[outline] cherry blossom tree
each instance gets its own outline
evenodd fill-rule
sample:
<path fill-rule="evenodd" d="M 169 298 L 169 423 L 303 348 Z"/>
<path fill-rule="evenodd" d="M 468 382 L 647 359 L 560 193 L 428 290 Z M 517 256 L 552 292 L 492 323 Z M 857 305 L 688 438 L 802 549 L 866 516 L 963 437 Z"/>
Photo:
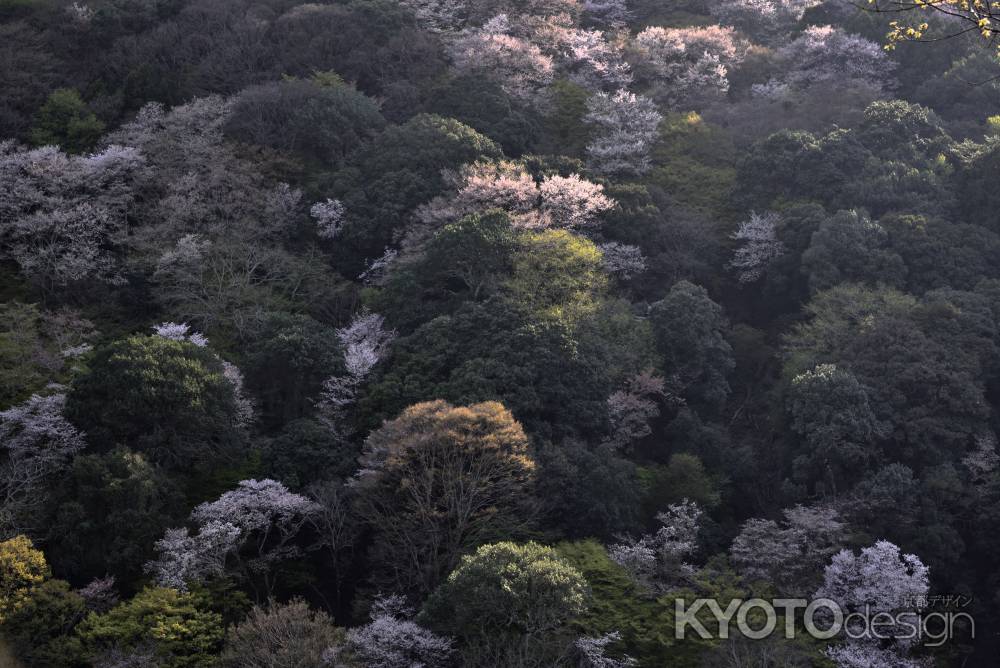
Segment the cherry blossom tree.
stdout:
<path fill-rule="evenodd" d="M 749 283 L 759 279 L 772 261 L 784 254 L 785 250 L 784 246 L 777 236 L 776 228 L 780 218 L 777 213 L 767 212 L 760 214 L 751 211 L 749 219 L 741 222 L 738 229 L 731 237 L 742 244 L 735 250 L 730 266 L 735 269 L 740 283 Z"/>
<path fill-rule="evenodd" d="M 567 228 L 582 230 L 593 228 L 599 224 L 599 215 L 615 206 L 615 202 L 604 194 L 602 185 L 594 183 L 574 174 L 564 177 L 557 174 L 544 177 L 538 183 L 521 164 L 509 161 L 502 161 L 497 163 L 479 162 L 464 166 L 460 172 L 449 177 L 453 185 L 453 192 L 434 200 L 418 209 L 417 218 L 427 229 L 414 235 L 407 244 L 414 247 L 434 230 L 449 222 L 454 222 L 468 215 L 498 208 L 507 212 L 514 227 L 525 229 Z"/>
<path fill-rule="evenodd" d="M 343 358 L 346 371 L 345 375 L 333 376 L 324 381 L 318 408 L 321 416 L 332 430 L 339 432 L 345 411 L 356 399 L 358 389 L 374 368 L 384 356 L 395 337 L 395 332 L 384 330 L 384 318 L 377 314 L 363 311 L 356 315 L 348 326 L 336 330 L 336 335 L 343 349 Z"/>
<path fill-rule="evenodd" d="M 462 0 L 401 0 L 399 3 L 411 10 L 420 25 L 431 32 L 444 33 L 457 31 L 464 25 L 468 12 L 467 3 Z"/>
<path fill-rule="evenodd" d="M 392 266 L 398 255 L 398 250 L 388 247 L 386 247 L 381 255 L 373 260 L 366 262 L 366 268 L 357 278 L 367 285 L 379 285 L 389 276 Z"/>
<path fill-rule="evenodd" d="M 850 34 L 839 28 L 831 26 L 810 26 L 793 40 L 776 50 L 775 57 L 777 69 L 781 74 L 764 84 L 756 85 L 753 90 L 757 96 L 773 99 L 837 82 L 838 86 L 850 85 L 867 87 L 878 94 L 888 87 L 895 64 L 878 44 L 859 35 Z"/>
<path fill-rule="evenodd" d="M 199 347 L 206 347 L 208 344 L 208 339 L 201 332 L 192 332 L 190 326 L 186 323 L 164 322 L 152 327 L 154 333 L 158 336 L 172 340 L 181 341 L 187 341 Z"/>
<path fill-rule="evenodd" d="M 632 80 L 629 64 L 624 60 L 623 50 L 619 44 L 609 41 L 602 31 L 581 29 L 573 26 L 566 15 L 551 17 L 536 27 L 531 37 L 532 41 L 539 46 L 544 54 L 552 58 L 557 71 L 571 81 L 591 90 L 616 89 L 628 86 Z"/>
<path fill-rule="evenodd" d="M 88 610 L 101 614 L 113 608 L 119 601 L 118 593 L 115 587 L 116 581 L 115 576 L 108 576 L 101 578 L 96 578 L 85 586 L 76 591 L 83 599 Z"/>
<path fill-rule="evenodd" d="M 368 668 L 412 668 L 419 665 L 428 668 L 443 668 L 450 665 L 454 650 L 452 639 L 437 635 L 411 620 L 413 612 L 399 595 L 378 598 L 372 606 L 370 622 L 363 626 L 349 630 L 344 647 L 332 649 L 326 658 L 333 659 L 344 654 Z"/>
<path fill-rule="evenodd" d="M 45 483 L 69 464 L 73 457 L 85 447 L 84 435 L 63 417 L 66 396 L 61 393 L 48 396 L 34 395 L 21 404 L 0 412 L 0 499 L 0 538 L 8 538 L 29 529 L 35 515 L 46 502 Z"/>
<path fill-rule="evenodd" d="M 233 114 L 234 102 L 218 96 L 207 96 L 167 110 L 159 103 L 149 103 L 141 109 L 134 120 L 109 135 L 105 141 L 137 148 L 147 158 L 142 183 L 146 195 L 138 205 L 137 217 L 144 223 L 134 231 L 128 243 L 143 255 L 162 253 L 162 249 L 187 235 L 196 234 L 208 240 L 220 238 L 274 242 L 287 234 L 298 210 L 301 192 L 282 183 L 270 183 L 246 162 L 237 157 L 225 140 L 223 128 Z"/>
<path fill-rule="evenodd" d="M 279 561 L 297 556 L 301 549 L 292 541 L 318 508 L 316 503 L 304 496 L 291 492 L 279 482 L 270 479 L 258 480 L 251 479 L 240 482 L 236 489 L 222 494 L 217 500 L 199 505 L 191 512 L 191 520 L 203 529 L 212 526 L 212 544 L 219 550 L 233 533 L 225 524 L 238 529 L 237 539 L 231 551 L 237 566 L 253 583 L 253 576 L 258 576 L 263 580 L 266 594 L 270 592 L 274 584 L 270 574 L 271 567 Z M 186 536 L 177 532 L 171 538 L 183 547 Z"/>
<path fill-rule="evenodd" d="M 803 596 L 819 576 L 820 569 L 841 546 L 845 531 L 835 509 L 823 506 L 811 507 L 797 506 L 784 511 L 784 522 L 780 525 L 772 520 L 752 519 L 744 523 L 740 533 L 734 540 L 730 550 L 733 563 L 742 576 L 751 580 L 763 580 L 775 584 L 781 592 Z"/>
<path fill-rule="evenodd" d="M 683 107 L 694 108 L 718 99 L 729 89 L 728 68 L 741 62 L 746 52 L 746 44 L 737 37 L 733 29 L 717 26 L 703 27 L 673 28 L 651 27 L 640 32 L 633 41 L 632 52 L 639 69 L 652 83 L 651 94 L 659 101 L 675 109 Z"/>
<path fill-rule="evenodd" d="M 824 582 L 814 596 L 835 600 L 839 604 L 845 616 L 847 640 L 828 649 L 827 654 L 841 668 L 853 668 L 857 666 L 919 666 L 920 662 L 913 662 L 907 655 L 915 640 L 905 627 L 880 622 L 878 627 L 879 637 L 875 639 L 865 628 L 863 619 L 871 620 L 880 613 L 914 613 L 924 608 L 929 587 L 929 570 L 915 554 L 902 554 L 898 546 L 886 540 L 881 540 L 857 554 L 849 550 L 843 550 L 834 556 L 824 572 Z M 892 639 L 890 644 L 884 643 L 885 638 Z"/>
<path fill-rule="evenodd" d="M 574 643 L 574 649 L 577 656 L 578 666 L 582 668 L 631 668 L 638 665 L 636 660 L 626 655 L 621 658 L 613 658 L 606 655 L 608 645 L 618 642 L 621 638 L 620 632 L 614 631 L 595 637 L 580 637 Z"/>
<path fill-rule="evenodd" d="M 583 7 L 586 14 L 596 23 L 603 26 L 614 27 L 625 25 L 631 21 L 633 14 L 629 8 L 626 0 L 584 0 Z"/>
<path fill-rule="evenodd" d="M 324 202 L 318 202 L 313 205 L 310 210 L 310 214 L 316 222 L 317 232 L 319 237 L 327 240 L 336 238 L 344 224 L 345 207 L 341 201 L 334 199 L 328 199 Z"/>
<path fill-rule="evenodd" d="M 614 207 L 615 202 L 603 194 L 603 186 L 593 183 L 582 178 L 577 174 L 571 174 L 566 177 L 555 175 L 545 177 L 539 186 L 539 193 L 541 200 L 540 210 L 544 221 L 550 221 L 545 227 L 566 228 L 581 230 L 595 227 L 598 222 L 597 216 Z"/>
<path fill-rule="evenodd" d="M 0 180 L 4 185 L 0 197 L 0 255 L 16 262 L 24 274 L 49 289 L 88 279 L 96 279 L 116 284 L 123 282 L 120 269 L 127 229 L 127 214 L 133 202 L 135 183 L 146 161 L 138 149 L 114 145 L 89 156 L 70 156 L 51 146 L 30 150 L 19 148 L 11 142 L 0 142 Z"/>
<path fill-rule="evenodd" d="M 602 254 L 602 262 L 606 271 L 610 274 L 618 276 L 622 279 L 627 280 L 646 271 L 647 267 L 647 261 L 640 248 L 636 246 L 612 241 L 599 244 L 598 246 Z"/>
<path fill-rule="evenodd" d="M 902 554 L 899 547 L 886 540 L 880 540 L 870 547 L 864 548 L 857 554 L 849 550 L 842 550 L 834 555 L 829 565 L 825 568 L 823 585 L 817 590 L 816 596 L 829 598 L 836 601 L 846 610 L 864 610 L 867 606 L 871 612 L 886 612 L 921 609 L 929 589 L 929 570 L 915 554 Z"/>
<path fill-rule="evenodd" d="M 146 571 L 151 573 L 160 586 L 186 591 L 189 584 L 220 576 L 225 572 L 227 558 L 238 548 L 241 529 L 228 522 L 212 520 L 200 527 L 195 535 L 190 534 L 187 528 L 168 529 L 163 538 L 156 542 L 155 548 L 159 556 L 157 560 L 146 564 Z"/>
<path fill-rule="evenodd" d="M 644 371 L 628 379 L 622 389 L 612 394 L 607 400 L 608 413 L 611 424 L 611 433 L 607 442 L 617 448 L 625 448 L 652 433 L 649 422 L 660 414 L 659 403 L 665 399 L 670 400 L 672 395 L 667 392 L 664 379 L 655 375 L 650 371 Z"/>
<path fill-rule="evenodd" d="M 652 595 L 658 595 L 690 582 L 695 574 L 695 567 L 684 560 L 697 549 L 697 537 L 702 511 L 696 503 L 686 499 L 677 504 L 671 504 L 666 511 L 658 514 L 657 519 L 663 526 L 654 534 L 647 534 L 636 540 L 631 540 L 611 546 L 608 551 L 611 559 L 628 571 L 632 578 Z"/>
<path fill-rule="evenodd" d="M 824 653 L 839 668 L 929 668 L 932 664 L 925 660 L 902 656 L 892 648 L 881 647 L 878 643 L 859 640 L 832 646 L 826 649 Z"/>
<path fill-rule="evenodd" d="M 553 81 L 554 65 L 552 58 L 546 55 L 536 46 L 525 39 L 493 30 L 503 30 L 505 26 L 500 22 L 491 22 L 484 29 L 470 32 L 456 39 L 449 48 L 455 69 L 462 74 L 472 74 L 495 81 L 511 96 L 529 102 L 538 102 L 540 93 Z"/>
<path fill-rule="evenodd" d="M 585 122 L 594 126 L 595 136 L 587 147 L 588 163 L 591 168 L 602 174 L 641 174 L 649 169 L 649 153 L 657 136 L 658 126 L 662 118 L 653 101 L 623 89 L 613 94 L 598 92 L 587 101 L 588 112 L 584 118 Z"/>
<path fill-rule="evenodd" d="M 969 472 L 970 477 L 973 483 L 978 486 L 983 486 L 996 479 L 997 472 L 1000 467 L 1000 455 L 997 451 L 997 437 L 992 431 L 975 436 L 975 448 L 962 458 L 962 463 Z"/>
<path fill-rule="evenodd" d="M 769 42 L 787 34 L 802 18 L 806 10 L 819 4 L 821 0 L 725 0 L 708 4 L 710 13 L 717 18 L 722 25 L 735 27 L 758 40 Z"/>

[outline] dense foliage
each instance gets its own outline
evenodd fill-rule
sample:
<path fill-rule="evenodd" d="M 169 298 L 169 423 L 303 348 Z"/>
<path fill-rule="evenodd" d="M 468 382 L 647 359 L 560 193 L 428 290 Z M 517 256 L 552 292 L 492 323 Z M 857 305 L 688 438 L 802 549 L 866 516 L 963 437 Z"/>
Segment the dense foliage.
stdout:
<path fill-rule="evenodd" d="M 901 667 L 994 665 L 1000 606 L 1000 190 L 1000 73 L 995 2 L 904 0 L 861 8 L 831 0 L 262 0 L 0 0 L 0 663 L 27 668 L 352 668 Z M 881 643 L 850 636 L 676 637 L 679 599 L 828 598 L 850 613 L 968 613 L 945 644 L 909 641 L 895 625 Z"/>

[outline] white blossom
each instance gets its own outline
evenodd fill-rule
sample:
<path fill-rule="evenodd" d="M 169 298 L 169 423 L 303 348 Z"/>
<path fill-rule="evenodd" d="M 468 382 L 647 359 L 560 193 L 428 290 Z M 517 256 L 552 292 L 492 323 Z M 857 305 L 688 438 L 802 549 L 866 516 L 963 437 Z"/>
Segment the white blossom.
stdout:
<path fill-rule="evenodd" d="M 978 436 L 975 440 L 976 448 L 963 457 L 962 462 L 969 472 L 973 482 L 977 484 L 982 484 L 994 478 L 1000 464 L 1000 455 L 997 451 L 997 439 L 995 433 L 989 432 Z"/>
<path fill-rule="evenodd" d="M 597 30 L 585 30 L 566 25 L 558 19 L 550 18 L 535 29 L 531 39 L 541 48 L 543 53 L 552 57 L 557 69 L 570 80 L 588 89 L 599 90 L 605 88 L 618 89 L 628 85 L 633 81 L 629 66 L 625 61 L 620 46 L 609 41 L 603 33 Z"/>
<path fill-rule="evenodd" d="M 728 68 L 741 62 L 746 54 L 746 44 L 737 37 L 733 29 L 719 26 L 676 28 L 648 27 L 636 36 L 632 47 L 636 57 L 655 84 L 653 93 L 655 98 L 673 108 L 693 108 L 718 99 L 729 90 Z"/>
<path fill-rule="evenodd" d="M 606 242 L 598 245 L 602 255 L 602 264 L 607 272 L 626 280 L 645 272 L 647 268 L 646 259 L 638 246 L 616 242 Z"/>
<path fill-rule="evenodd" d="M 6 455 L 0 470 L 0 537 L 5 538 L 28 529 L 24 524 L 32 521 L 34 513 L 46 502 L 46 481 L 66 467 L 75 455 L 85 448 L 84 435 L 65 419 L 62 414 L 66 398 L 62 393 L 44 397 L 35 394 L 25 402 L 0 413 L 0 448 Z"/>
<path fill-rule="evenodd" d="M 225 572 L 226 558 L 238 548 L 242 530 L 227 521 L 211 520 L 202 525 L 194 536 L 185 528 L 168 529 L 163 538 L 155 543 L 158 559 L 147 564 L 145 570 L 152 574 L 160 586 L 186 591 L 188 585 L 221 575 Z"/>
<path fill-rule="evenodd" d="M 25 275 L 40 281 L 49 288 L 87 279 L 96 279 L 115 284 L 122 284 L 119 253 L 126 239 L 126 216 L 134 198 L 133 186 L 146 161 L 137 149 L 114 145 L 90 156 L 70 156 L 51 146 L 25 151 L 6 141 L 0 145 L 0 219 L 0 256 L 14 260 Z"/>
<path fill-rule="evenodd" d="M 186 234 L 179 238 L 174 247 L 164 252 L 158 260 L 156 268 L 157 273 L 165 272 L 172 268 L 183 266 L 194 267 L 200 263 L 211 247 L 211 242 L 204 239 L 198 234 Z"/>
<path fill-rule="evenodd" d="M 723 0 L 709 4 L 709 12 L 724 25 L 737 27 L 753 37 L 766 40 L 772 40 L 787 33 L 801 20 L 806 10 L 819 4 L 822 0 Z"/>
<path fill-rule="evenodd" d="M 858 640 L 831 646 L 824 650 L 824 654 L 833 661 L 837 668 L 922 668 L 932 665 L 928 661 L 902 656 L 892 648 L 881 647 L 877 642 L 862 641 Z"/>
<path fill-rule="evenodd" d="M 400 0 L 401 4 L 411 10 L 421 26 L 430 31 L 440 33 L 457 31 L 464 25 L 467 12 L 467 3 L 462 0 Z"/>
<path fill-rule="evenodd" d="M 825 597 L 837 601 L 843 608 L 853 610 L 864 610 L 867 606 L 873 613 L 920 609 L 927 595 L 929 570 L 915 554 L 901 554 L 900 548 L 887 540 L 879 540 L 872 547 L 863 548 L 859 555 L 849 550 L 843 550 L 834 555 L 824 574 L 824 583 L 816 593 L 816 597 Z"/>
<path fill-rule="evenodd" d="M 769 212 L 759 214 L 751 212 L 749 219 L 742 222 L 732 238 L 742 243 L 736 250 L 730 266 L 736 269 L 740 283 L 748 283 L 759 279 L 772 261 L 785 253 L 785 247 L 777 237 L 776 228 L 780 219 L 777 213 Z"/>
<path fill-rule="evenodd" d="M 599 92 L 587 100 L 588 113 L 584 117 L 585 122 L 595 126 L 595 137 L 587 147 L 588 163 L 595 171 L 604 174 L 641 174 L 648 170 L 650 161 L 649 154 L 658 132 L 658 127 L 662 117 L 652 100 L 634 94 L 623 89 L 613 94 Z"/>
<path fill-rule="evenodd" d="M 451 47 L 452 59 L 457 72 L 473 74 L 494 80 L 511 96 L 526 101 L 536 100 L 541 90 L 550 84 L 553 78 L 554 65 L 552 59 L 541 52 L 539 48 L 524 39 L 501 33 L 471 32 L 455 40 Z"/>
<path fill-rule="evenodd" d="M 106 612 L 115 606 L 119 599 L 115 586 L 116 578 L 110 575 L 103 578 L 96 578 L 76 592 L 83 598 L 88 610 L 100 613 Z"/>
<path fill-rule="evenodd" d="M 584 229 L 595 226 L 597 222 L 597 215 L 614 207 L 615 201 L 603 194 L 603 186 L 583 179 L 577 174 L 571 174 L 567 177 L 553 175 L 545 178 L 539 187 L 542 213 L 552 220 L 551 226 L 559 228 Z"/>
<path fill-rule="evenodd" d="M 621 634 L 615 631 L 596 637 L 580 637 L 574 643 L 574 648 L 578 656 L 578 667 L 583 668 L 631 668 L 637 665 L 637 661 L 627 655 L 620 659 L 613 658 L 606 656 L 607 646 L 621 639 Z"/>
<path fill-rule="evenodd" d="M 591 182 L 574 173 L 564 177 L 557 174 L 545 177 L 538 184 L 522 165 L 511 161 L 479 162 L 464 166 L 458 173 L 449 175 L 449 180 L 455 185 L 452 193 L 436 198 L 416 211 L 417 219 L 428 228 L 436 229 L 448 222 L 454 222 L 469 214 L 480 213 L 490 209 L 500 209 L 506 212 L 515 227 L 523 229 L 559 228 L 564 229 L 586 229 L 596 227 L 600 214 L 614 207 L 615 202 L 604 194 L 602 185 Z"/>
<path fill-rule="evenodd" d="M 623 388 L 609 396 L 607 400 L 608 415 L 611 425 L 611 432 L 607 442 L 616 447 L 621 448 L 629 446 L 652 433 L 649 422 L 660 414 L 659 404 L 663 399 L 674 400 L 673 396 L 666 391 L 664 379 L 647 371 L 638 374 L 627 380 Z"/>
<path fill-rule="evenodd" d="M 377 600 L 372 609 L 372 621 L 366 625 L 348 631 L 345 648 L 353 658 L 368 668 L 443 668 L 450 665 L 454 649 L 452 639 L 437 635 L 407 618 L 408 611 L 402 603 L 401 597 L 393 596 Z"/>
<path fill-rule="evenodd" d="M 324 239 L 334 239 L 340 232 L 344 223 L 345 207 L 341 201 L 334 199 L 328 199 L 324 202 L 318 202 L 313 205 L 310 210 L 310 214 L 316 222 L 317 230 L 317 234 Z"/>
<path fill-rule="evenodd" d="M 236 420 L 237 424 L 243 427 L 249 426 L 254 417 L 254 404 L 245 391 L 243 374 L 237 366 L 222 359 L 223 375 L 232 387 L 234 400 L 237 409 L 236 416 Z"/>
<path fill-rule="evenodd" d="M 695 573 L 695 568 L 684 560 L 697 549 L 697 536 L 702 512 L 696 503 L 684 499 L 681 503 L 668 505 L 668 511 L 657 514 L 657 520 L 663 525 L 656 533 L 643 536 L 637 540 L 629 540 L 609 547 L 609 557 L 625 569 L 634 580 L 653 594 L 660 594 L 689 582 Z"/>
<path fill-rule="evenodd" d="M 392 248 L 386 247 L 381 256 L 367 263 L 366 269 L 357 278 L 367 285 L 380 284 L 388 275 L 391 267 L 398 255 L 398 251 Z"/>
<path fill-rule="evenodd" d="M 190 519 L 202 528 L 229 524 L 239 529 L 238 540 L 233 551 L 235 561 L 250 575 L 262 576 L 268 589 L 273 586 L 269 573 L 271 566 L 278 561 L 297 556 L 301 550 L 291 542 L 301 529 L 319 509 L 318 504 L 304 496 L 290 492 L 282 483 L 270 479 L 258 480 L 242 480 L 235 489 L 224 493 L 215 501 L 202 503 L 192 511 Z M 241 552 L 246 547 L 249 559 L 244 561 Z"/>
<path fill-rule="evenodd" d="M 163 322 L 152 327 L 155 334 L 160 337 L 176 341 L 186 341 L 200 347 L 205 347 L 208 343 L 207 338 L 199 332 L 191 332 L 188 323 Z"/>
<path fill-rule="evenodd" d="M 730 548 L 732 560 L 740 574 L 751 580 L 763 580 L 775 584 L 783 594 L 805 595 L 804 588 L 819 577 L 820 569 L 839 548 L 843 539 L 844 527 L 835 509 L 824 506 L 808 507 L 798 506 L 784 511 L 785 521 L 782 526 L 771 520 L 755 518 L 746 522 Z"/>
<path fill-rule="evenodd" d="M 775 57 L 780 75 L 768 83 L 754 88 L 754 94 L 774 97 L 777 89 L 782 86 L 786 89 L 807 89 L 819 85 L 824 86 L 833 81 L 842 86 L 847 82 L 861 82 L 879 91 L 887 86 L 895 64 L 878 44 L 859 35 L 850 34 L 841 29 L 830 26 L 810 26 L 803 31 L 801 35 L 776 51 Z"/>
<path fill-rule="evenodd" d="M 376 364 L 381 360 L 390 344 L 395 337 L 395 332 L 384 330 L 384 317 L 364 311 L 355 317 L 347 327 L 336 330 L 337 337 L 343 349 L 343 358 L 347 374 L 338 376 L 333 376 L 324 381 L 318 405 L 321 417 L 334 432 L 338 432 L 346 409 L 354 402 L 359 388 Z"/>

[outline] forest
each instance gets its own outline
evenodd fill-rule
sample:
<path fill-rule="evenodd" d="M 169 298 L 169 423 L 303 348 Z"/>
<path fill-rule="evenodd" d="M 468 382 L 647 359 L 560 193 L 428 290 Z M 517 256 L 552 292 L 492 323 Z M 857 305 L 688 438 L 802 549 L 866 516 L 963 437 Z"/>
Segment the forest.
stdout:
<path fill-rule="evenodd" d="M 0 664 L 5 668 L 938 668 L 998 666 L 1000 606 L 1000 0 L 59 0 L 0 0 Z"/>

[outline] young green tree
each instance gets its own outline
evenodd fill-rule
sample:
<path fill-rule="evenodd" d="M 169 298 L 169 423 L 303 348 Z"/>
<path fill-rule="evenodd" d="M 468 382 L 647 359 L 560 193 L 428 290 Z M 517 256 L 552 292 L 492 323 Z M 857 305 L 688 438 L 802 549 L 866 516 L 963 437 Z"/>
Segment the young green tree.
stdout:
<path fill-rule="evenodd" d="M 216 655 L 221 648 L 224 635 L 221 615 L 208 609 L 206 600 L 201 596 L 169 589 L 151 587 L 143 590 L 133 598 L 102 614 L 91 613 L 76 629 L 88 655 L 93 661 L 112 651 L 151 649 L 158 663 L 166 668 L 208 668 L 216 664 Z"/>
<path fill-rule="evenodd" d="M 533 542 L 523 544 L 501 542 L 482 546 L 474 553 L 464 557 L 459 565 L 432 594 L 421 615 L 434 628 L 459 637 L 470 665 L 548 665 L 566 649 L 570 641 L 565 635 L 566 627 L 587 610 L 590 594 L 588 583 L 579 571 L 561 558 L 556 550 Z"/>
<path fill-rule="evenodd" d="M 36 146 L 53 145 L 58 146 L 68 153 L 82 153 L 93 148 L 103 133 L 105 126 L 87 106 L 76 89 L 62 88 L 52 92 L 37 113 L 34 124 L 29 133 L 30 142 Z"/>

